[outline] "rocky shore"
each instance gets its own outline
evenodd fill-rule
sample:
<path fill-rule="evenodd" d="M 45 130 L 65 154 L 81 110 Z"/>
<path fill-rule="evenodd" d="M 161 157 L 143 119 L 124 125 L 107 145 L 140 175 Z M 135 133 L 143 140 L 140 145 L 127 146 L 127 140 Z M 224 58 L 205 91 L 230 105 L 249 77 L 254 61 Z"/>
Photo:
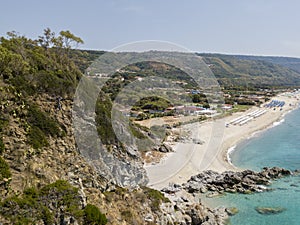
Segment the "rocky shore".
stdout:
<path fill-rule="evenodd" d="M 169 224 L 192 225 L 216 225 L 227 224 L 229 217 L 229 210 L 223 207 L 221 207 L 214 209 L 210 209 L 201 203 L 201 201 L 196 202 L 187 197 L 179 196 L 174 198 L 172 203 L 164 204 L 161 207 L 163 214 L 160 220 L 157 221 L 157 224 Z"/>
<path fill-rule="evenodd" d="M 292 171 L 281 168 L 276 167 L 270 168 L 265 168 L 260 172 L 256 172 L 249 170 L 238 172 L 228 171 L 221 173 L 216 172 L 210 170 L 202 172 L 197 175 L 193 176 L 185 183 L 181 185 L 177 184 L 170 184 L 169 187 L 163 188 L 162 191 L 166 193 L 174 193 L 179 191 L 183 189 L 190 193 L 197 193 L 216 192 L 221 193 L 225 192 L 236 193 L 242 193 L 246 194 L 254 192 L 260 192 L 270 190 L 267 186 L 270 185 L 270 181 L 274 179 L 281 178 L 287 176 L 292 175 Z"/>
<path fill-rule="evenodd" d="M 260 172 L 256 172 L 249 170 L 238 172 L 227 171 L 222 173 L 215 172 L 210 170 L 202 172 L 197 175 L 193 176 L 184 184 L 171 184 L 167 187 L 162 189 L 162 190 L 172 202 L 176 213 L 174 216 L 179 224 L 188 224 L 192 225 L 201 224 L 227 224 L 230 217 L 238 212 L 238 209 L 234 208 L 226 208 L 222 207 L 214 209 L 209 209 L 201 203 L 201 197 L 196 194 L 209 193 L 208 196 L 213 197 L 226 192 L 248 194 L 256 192 L 271 191 L 271 190 L 268 186 L 270 185 L 272 180 L 282 178 L 293 174 L 292 171 L 277 167 L 272 168 L 265 168 Z M 172 218 L 172 213 L 167 211 L 165 206 L 163 211 L 168 213 Z"/>

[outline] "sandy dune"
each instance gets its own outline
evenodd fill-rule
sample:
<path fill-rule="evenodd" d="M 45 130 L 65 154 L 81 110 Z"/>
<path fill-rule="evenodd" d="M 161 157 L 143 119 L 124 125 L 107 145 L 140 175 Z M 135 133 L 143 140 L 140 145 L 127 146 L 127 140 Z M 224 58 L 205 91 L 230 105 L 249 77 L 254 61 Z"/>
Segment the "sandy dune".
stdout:
<path fill-rule="evenodd" d="M 171 182 L 181 183 L 187 181 L 191 176 L 196 174 L 200 171 L 211 169 L 220 172 L 228 170 L 239 170 L 229 163 L 227 153 L 229 148 L 236 145 L 239 142 L 249 137 L 256 132 L 268 128 L 276 121 L 280 121 L 285 114 L 298 106 L 298 96 L 291 96 L 288 94 L 281 94 L 272 99 L 274 99 L 287 102 L 286 103 L 281 111 L 279 108 L 273 109 L 268 108 L 265 114 L 251 120 L 243 125 L 234 125 L 230 124 L 227 128 L 225 125 L 234 119 L 250 113 L 256 110 L 261 110 L 266 108 L 253 107 L 247 111 L 242 113 L 236 113 L 233 115 L 221 119 L 185 125 L 184 128 L 191 132 L 191 137 L 204 141 L 204 144 L 180 143 L 175 144 L 173 153 L 169 153 L 160 163 L 153 165 L 146 165 L 145 168 L 150 179 L 149 186 L 159 189 L 167 185 Z"/>

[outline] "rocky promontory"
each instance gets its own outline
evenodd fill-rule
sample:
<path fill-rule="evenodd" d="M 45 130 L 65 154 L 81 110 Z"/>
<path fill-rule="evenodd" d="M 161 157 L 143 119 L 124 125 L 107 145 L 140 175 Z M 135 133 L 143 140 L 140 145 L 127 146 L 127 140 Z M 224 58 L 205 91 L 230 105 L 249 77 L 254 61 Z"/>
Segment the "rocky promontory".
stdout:
<path fill-rule="evenodd" d="M 190 193 L 204 193 L 208 191 L 221 193 L 225 192 L 236 193 L 242 193 L 246 194 L 254 192 L 260 192 L 269 190 L 268 185 L 270 185 L 270 181 L 275 179 L 284 177 L 285 176 L 292 175 L 292 171 L 277 167 L 269 168 L 265 167 L 261 172 L 255 172 L 250 170 L 246 170 L 239 172 L 228 171 L 221 173 L 216 172 L 210 170 L 202 172 L 197 175 L 193 176 L 185 183 L 181 185 L 177 184 L 170 184 L 169 187 L 163 189 L 162 191 L 166 193 L 174 193 L 183 189 Z"/>
<path fill-rule="evenodd" d="M 270 191 L 271 190 L 268 186 L 270 185 L 272 180 L 280 178 L 294 174 L 289 170 L 277 167 L 269 168 L 265 167 L 262 171 L 258 172 L 247 170 L 237 172 L 229 171 L 221 173 L 209 170 L 208 171 L 204 171 L 192 177 L 184 184 L 171 184 L 167 187 L 162 189 L 162 192 L 166 193 L 171 200 L 176 211 L 177 222 L 181 217 L 180 224 L 227 224 L 229 216 L 232 216 L 239 212 L 237 208 L 224 208 L 209 209 L 205 207 L 201 201 L 201 195 L 196 195 L 198 194 L 210 192 L 209 197 L 213 197 L 226 192 L 248 194 L 256 192 Z M 273 214 L 281 212 L 279 209 L 259 208 L 258 212 L 266 214 L 271 213 Z"/>

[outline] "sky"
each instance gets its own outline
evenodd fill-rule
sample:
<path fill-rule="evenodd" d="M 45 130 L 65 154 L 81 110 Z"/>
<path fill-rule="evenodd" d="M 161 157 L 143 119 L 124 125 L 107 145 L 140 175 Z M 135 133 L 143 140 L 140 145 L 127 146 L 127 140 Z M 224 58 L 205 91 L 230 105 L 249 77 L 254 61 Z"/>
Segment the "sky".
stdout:
<path fill-rule="evenodd" d="M 300 57 L 300 1 L 296 0 L 196 0 L 91 0 L 84 1 L 72 0 L 53 0 L 49 1 L 41 0 L 2 0 L 1 4 L 0 23 L 0 36 L 5 36 L 8 31 L 16 31 L 31 38 L 36 38 L 43 33 L 43 29 L 48 27 L 57 33 L 62 30 L 69 30 L 84 40 L 83 49 L 110 50 L 127 43 L 146 40 L 154 40 L 171 42 L 195 52 L 259 55 L 270 55 Z"/>

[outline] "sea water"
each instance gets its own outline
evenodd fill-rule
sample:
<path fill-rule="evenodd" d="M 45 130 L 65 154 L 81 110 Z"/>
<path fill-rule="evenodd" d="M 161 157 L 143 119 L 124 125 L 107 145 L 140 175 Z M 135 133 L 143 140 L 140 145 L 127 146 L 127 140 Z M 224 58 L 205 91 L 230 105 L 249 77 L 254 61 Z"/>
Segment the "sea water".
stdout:
<path fill-rule="evenodd" d="M 208 200 L 208 204 L 213 207 L 221 206 L 230 207 L 235 207 L 239 209 L 239 213 L 234 216 L 230 219 L 232 225 L 300 225 L 300 175 L 297 176 L 284 178 L 277 181 L 273 181 L 271 187 L 274 191 L 247 195 L 241 194 L 226 194 L 225 196 Z M 298 108 L 284 117 L 280 124 L 266 130 L 255 135 L 237 146 L 234 152 L 231 153 L 231 159 L 233 164 L 241 168 L 259 171 L 265 166 L 270 167 L 277 166 L 293 170 L 300 169 L 300 109 Z M 257 207 L 278 207 L 286 210 L 281 213 L 268 215 L 264 214 L 260 214 L 254 209 Z"/>

